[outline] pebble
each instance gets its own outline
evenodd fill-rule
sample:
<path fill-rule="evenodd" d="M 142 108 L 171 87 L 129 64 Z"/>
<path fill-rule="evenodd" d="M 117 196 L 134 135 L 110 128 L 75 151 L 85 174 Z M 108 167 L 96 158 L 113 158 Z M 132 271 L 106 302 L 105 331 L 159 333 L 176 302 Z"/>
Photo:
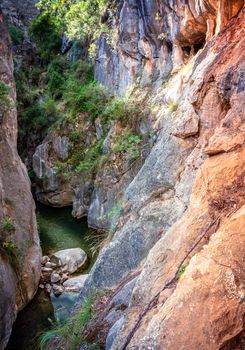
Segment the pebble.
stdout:
<path fill-rule="evenodd" d="M 68 281 L 68 277 L 69 278 L 67 274 L 63 274 L 61 278 L 61 279 L 60 283 L 63 284 L 67 279 Z"/>
<path fill-rule="evenodd" d="M 46 284 L 45 287 L 46 292 L 50 294 L 51 292 L 51 285 L 50 284 Z"/>
<path fill-rule="evenodd" d="M 48 256 L 43 256 L 42 259 L 42 265 L 44 265 L 51 260 L 50 259 Z"/>
<path fill-rule="evenodd" d="M 60 275 L 57 273 L 53 272 L 51 275 L 51 283 L 56 283 L 60 281 L 61 279 Z"/>
<path fill-rule="evenodd" d="M 55 268 L 58 266 L 54 263 L 52 262 L 47 262 L 45 265 L 45 267 L 54 269 Z"/>
<path fill-rule="evenodd" d="M 62 294 L 63 292 L 63 287 L 59 285 L 55 284 L 52 286 L 52 289 L 55 296 L 58 296 Z"/>
<path fill-rule="evenodd" d="M 53 269 L 51 268 L 46 267 L 42 267 L 42 269 L 40 269 L 44 272 L 52 273 L 53 271 Z"/>

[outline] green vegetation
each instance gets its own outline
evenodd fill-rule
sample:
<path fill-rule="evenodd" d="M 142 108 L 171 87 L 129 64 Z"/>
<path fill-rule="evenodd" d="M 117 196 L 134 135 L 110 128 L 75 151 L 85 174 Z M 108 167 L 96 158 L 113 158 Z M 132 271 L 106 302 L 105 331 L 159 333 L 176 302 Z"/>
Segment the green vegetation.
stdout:
<path fill-rule="evenodd" d="M 140 148 L 142 141 L 142 137 L 129 131 L 130 132 L 127 132 L 123 135 L 117 136 L 115 140 L 115 143 L 112 148 L 115 153 L 121 153 L 122 155 L 126 155 L 126 159 L 129 161 L 132 161 L 140 157 Z"/>
<path fill-rule="evenodd" d="M 11 217 L 7 216 L 4 216 L 0 225 L 0 233 L 1 237 L 4 236 L 12 234 L 15 232 L 15 226 L 12 221 Z"/>
<path fill-rule="evenodd" d="M 12 237 L 15 232 L 15 226 L 10 216 L 4 216 L 1 222 L 0 227 L 0 254 L 4 257 L 9 260 L 10 263 L 14 268 L 17 274 L 18 272 L 19 266 L 18 259 L 17 254 L 18 256 L 18 250 Z"/>
<path fill-rule="evenodd" d="M 83 303 L 79 311 L 68 319 L 65 323 L 55 325 L 52 329 L 47 331 L 41 335 L 40 340 L 40 346 L 41 350 L 46 350 L 50 349 L 49 343 L 55 340 L 56 347 L 61 349 L 65 347 L 66 349 L 73 350 L 77 349 L 78 346 L 82 344 L 83 338 L 83 332 L 85 328 L 91 319 L 95 317 L 92 307 L 95 301 L 95 297 L 88 297 Z"/>
<path fill-rule="evenodd" d="M 178 273 L 177 278 L 178 279 L 179 279 L 183 276 L 185 272 L 187 267 L 189 266 L 189 262 L 186 262 L 186 263 L 182 265 Z"/>
<path fill-rule="evenodd" d="M 67 106 L 73 114 L 84 112 L 88 113 L 91 120 L 95 120 L 99 116 L 101 115 L 108 101 L 108 97 L 102 87 L 94 83 L 90 83 L 85 85 L 81 85 L 77 80 L 70 78 L 67 83 L 67 90 L 64 94 L 64 100 Z"/>
<path fill-rule="evenodd" d="M 138 101 L 127 98 L 119 99 L 121 98 L 113 98 L 106 106 L 106 107 L 103 112 L 102 115 L 103 120 L 106 121 L 111 120 L 120 121 L 121 125 L 124 126 L 130 126 L 131 128 L 135 128 L 137 122 L 139 122 L 142 116 L 142 105 L 140 109 L 139 103 Z"/>
<path fill-rule="evenodd" d="M 172 101 L 167 104 L 168 112 L 170 114 L 171 114 L 177 110 L 179 106 L 179 101 Z"/>
<path fill-rule="evenodd" d="M 32 39 L 36 44 L 38 48 L 38 52 L 44 64 L 46 64 L 51 61 L 54 56 L 59 53 L 60 48 L 61 44 L 61 35 L 59 26 L 57 22 L 56 18 L 47 12 L 41 12 L 41 14 L 32 21 L 29 31 Z"/>
<path fill-rule="evenodd" d="M 61 31 L 65 32 L 67 37 L 71 39 L 77 39 L 84 41 L 88 38 L 90 38 L 90 42 L 93 44 L 100 34 L 110 32 L 110 29 L 106 23 L 112 16 L 116 8 L 116 0 L 45 0 L 40 0 L 37 6 L 42 10 L 44 14 L 50 14 L 55 16 L 57 25 Z"/>
<path fill-rule="evenodd" d="M 66 81 L 64 72 L 66 71 L 68 64 L 68 62 L 64 59 L 63 58 L 58 56 L 58 57 L 53 60 L 48 67 L 47 76 L 47 80 L 48 90 L 51 96 L 57 99 L 61 97 L 65 87 L 65 83 Z"/>
<path fill-rule="evenodd" d="M 82 170 L 95 170 L 95 168 L 99 163 L 100 158 L 102 155 L 102 149 L 103 139 L 101 140 L 85 150 L 84 156 L 84 160 L 77 165 L 75 169 L 75 172 L 79 173 Z"/>
<path fill-rule="evenodd" d="M 12 24 L 10 24 L 8 28 L 9 33 L 13 44 L 15 45 L 19 45 L 23 42 L 24 38 L 24 34 L 22 30 L 14 25 Z"/>
<path fill-rule="evenodd" d="M 2 110 L 4 111 L 12 107 L 12 102 L 9 96 L 10 91 L 10 87 L 7 85 L 2 81 L 0 81 L 0 110 Z"/>
<path fill-rule="evenodd" d="M 94 38 L 98 34 L 96 29 L 102 30 L 101 21 L 107 21 L 100 19 L 101 15 L 110 16 L 113 3 L 106 0 L 95 0 L 91 1 L 83 0 L 68 1 L 60 0 L 51 0 L 47 1 L 40 1 L 38 6 L 43 10 L 39 16 L 34 19 L 30 27 L 31 38 L 36 43 L 37 51 L 29 54 L 39 55 L 40 59 L 31 65 L 27 62 L 16 72 L 19 125 L 19 139 L 20 151 L 24 157 L 22 150 L 27 150 L 30 140 L 34 146 L 47 135 L 48 131 L 54 131 L 56 135 L 67 136 L 70 142 L 69 153 L 69 158 L 65 160 L 59 160 L 55 162 L 56 173 L 61 181 L 66 181 L 69 176 L 84 172 L 90 177 L 94 177 L 98 168 L 106 162 L 113 167 L 113 155 L 130 163 L 141 156 L 142 137 L 138 133 L 138 127 L 139 121 L 142 117 L 142 103 L 136 98 L 118 98 L 109 93 L 101 86 L 94 82 L 92 66 L 82 60 L 71 62 L 59 53 L 61 33 L 69 30 L 74 23 L 73 19 L 68 25 L 67 19 L 74 13 L 74 19 L 78 16 L 85 16 L 76 29 L 82 32 L 80 36 L 76 34 L 74 42 L 82 45 L 81 38 Z M 103 153 L 103 145 L 109 130 L 116 122 L 120 131 L 113 134 L 110 147 L 106 154 Z M 96 135 L 95 128 L 97 122 L 100 126 L 100 136 Z M 111 9 L 106 11 L 107 7 Z"/>

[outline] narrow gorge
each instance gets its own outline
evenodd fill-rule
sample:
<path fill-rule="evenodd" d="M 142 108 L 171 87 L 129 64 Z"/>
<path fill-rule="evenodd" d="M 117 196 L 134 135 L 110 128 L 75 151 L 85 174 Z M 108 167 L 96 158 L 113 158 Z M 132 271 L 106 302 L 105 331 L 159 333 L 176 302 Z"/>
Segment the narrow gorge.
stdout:
<path fill-rule="evenodd" d="M 144 350 L 245 350 L 244 318 L 245 314 L 245 34 L 245 7 L 244 0 L 0 0 L 0 307 L 0 350 L 94 350 Z"/>

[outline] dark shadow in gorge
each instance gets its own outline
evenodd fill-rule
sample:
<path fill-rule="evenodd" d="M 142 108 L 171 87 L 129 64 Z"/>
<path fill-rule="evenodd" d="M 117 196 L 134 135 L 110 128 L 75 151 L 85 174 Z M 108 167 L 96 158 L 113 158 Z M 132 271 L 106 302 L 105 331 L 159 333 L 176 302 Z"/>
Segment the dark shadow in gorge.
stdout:
<path fill-rule="evenodd" d="M 43 255 L 48 254 L 61 249 L 80 247 L 87 253 L 89 260 L 89 265 L 87 269 L 84 273 L 88 273 L 95 261 L 96 257 L 91 254 L 88 241 L 85 239 L 92 231 L 88 228 L 86 218 L 79 220 L 75 220 L 71 215 L 71 207 L 61 208 L 56 208 L 50 207 L 37 203 L 37 219 Z M 6 350 L 33 350 L 38 349 L 38 341 L 40 334 L 45 330 L 50 328 L 52 322 L 54 322 L 54 310 L 50 298 L 44 291 L 39 289 L 33 300 L 19 313 L 16 321 L 14 324 L 10 340 Z M 61 298 L 62 303 L 66 299 Z M 70 303 L 69 299 L 66 303 Z"/>

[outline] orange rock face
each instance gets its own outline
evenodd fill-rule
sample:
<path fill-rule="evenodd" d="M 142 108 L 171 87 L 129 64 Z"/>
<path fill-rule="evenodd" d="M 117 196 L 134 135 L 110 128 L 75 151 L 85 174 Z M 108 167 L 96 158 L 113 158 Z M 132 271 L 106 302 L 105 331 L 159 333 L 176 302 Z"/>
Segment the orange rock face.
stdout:
<path fill-rule="evenodd" d="M 3 17 L 0 9 L 0 81 L 10 88 L 8 98 L 12 100 L 12 104 L 7 108 L 0 108 L 0 232 L 0 321 L 0 349 L 4 349 L 7 343 L 11 333 L 12 325 L 15 320 L 18 311 L 22 309 L 35 295 L 39 282 L 41 266 L 41 253 L 35 215 L 35 204 L 31 194 L 30 181 L 28 177 L 27 171 L 17 152 L 17 113 L 15 105 L 15 84 L 13 74 L 13 62 L 10 42 L 6 27 L 3 22 Z M 12 253 L 7 249 L 8 245 L 12 246 Z M 6 223 L 11 223 L 11 230 L 7 227 Z"/>
<path fill-rule="evenodd" d="M 232 19 L 229 23 L 198 56 L 194 65 L 194 71 L 187 87 L 187 98 L 194 108 L 195 113 L 199 118 L 198 148 L 206 158 L 197 171 L 188 207 L 184 214 L 158 242 L 150 252 L 135 288 L 130 308 L 127 313 L 126 319 L 111 349 L 150 349 L 159 350 L 186 349 L 191 350 L 244 349 L 243 337 L 245 306 L 245 134 L 245 56 L 244 15 L 242 11 L 237 18 Z M 178 131 L 174 135 L 183 138 L 196 133 L 196 125 L 191 118 L 193 113 L 181 112 L 181 106 L 187 106 L 185 101 L 176 112 L 180 119 L 184 114 L 189 117 L 178 123 Z M 224 7 L 219 16 L 228 19 L 235 10 L 242 4 L 238 1 L 233 3 L 228 12 Z M 172 281 L 162 292 L 155 307 L 149 307 L 149 303 L 168 281 Z M 141 312 L 148 307 L 149 309 L 132 333 Z M 124 340 L 131 334 L 128 341 Z M 182 271 L 176 276 L 178 270 Z"/>

